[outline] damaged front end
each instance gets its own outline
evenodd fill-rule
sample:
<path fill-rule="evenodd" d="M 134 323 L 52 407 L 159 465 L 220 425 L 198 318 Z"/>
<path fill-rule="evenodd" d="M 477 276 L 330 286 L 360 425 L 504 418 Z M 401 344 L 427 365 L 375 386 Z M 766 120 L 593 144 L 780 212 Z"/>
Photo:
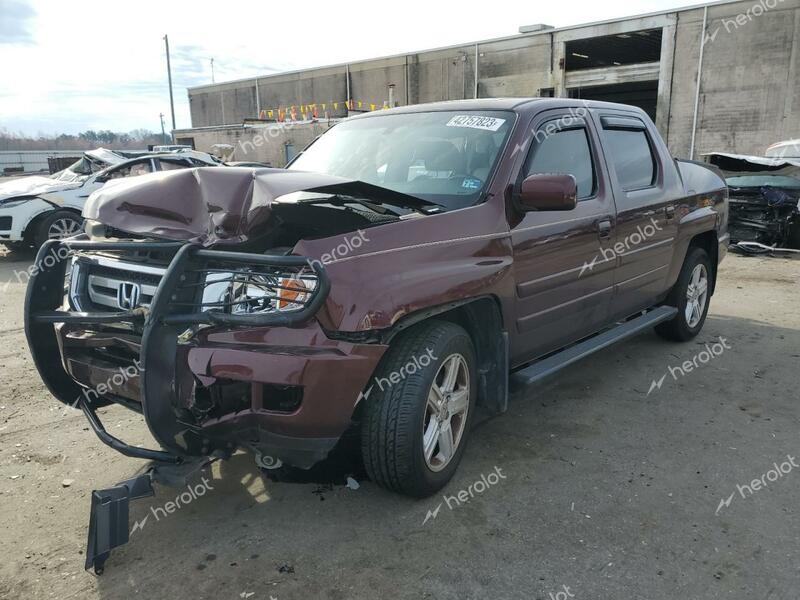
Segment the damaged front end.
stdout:
<path fill-rule="evenodd" d="M 746 253 L 756 253 L 800 249 L 800 159 L 768 158 L 717 153 L 708 155 L 708 161 L 722 170 L 729 188 L 729 202 L 730 212 L 729 229 L 733 248 Z"/>
<path fill-rule="evenodd" d="M 331 284 L 320 257 L 294 256 L 291 249 L 305 237 L 321 238 L 400 218 L 372 203 L 341 205 L 344 188 L 354 194 L 359 185 L 315 179 L 311 184 L 297 174 L 282 183 L 257 177 L 264 171 L 240 170 L 238 176 L 201 169 L 151 179 L 135 186 L 109 186 L 87 203 L 88 234 L 67 240 L 50 240 L 40 250 L 26 296 L 25 329 L 34 362 L 50 392 L 61 402 L 80 408 L 102 442 L 127 456 L 153 461 L 159 468 L 182 468 L 215 458 L 227 458 L 238 448 L 250 449 L 264 468 L 284 464 L 307 470 L 327 457 L 349 426 L 361 393 L 387 347 L 378 343 L 359 343 L 330 333 L 321 325 Z M 149 482 L 133 481 L 93 494 L 87 567 L 100 572 L 111 548 L 127 541 L 127 502 L 150 493 Z M 148 449 L 132 445 L 106 431 L 96 412 L 98 407 L 115 403 L 142 414 L 159 448 Z M 301 191 L 298 186 L 325 195 L 324 206 L 294 202 L 278 207 L 276 197 Z M 166 203 L 164 193 L 180 200 L 180 207 Z"/>

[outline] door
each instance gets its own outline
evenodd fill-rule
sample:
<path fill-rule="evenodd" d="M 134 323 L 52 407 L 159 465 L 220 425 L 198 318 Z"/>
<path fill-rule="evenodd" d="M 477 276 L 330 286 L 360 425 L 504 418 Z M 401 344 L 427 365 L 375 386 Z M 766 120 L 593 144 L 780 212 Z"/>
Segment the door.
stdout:
<path fill-rule="evenodd" d="M 533 121 L 531 146 L 516 179 L 516 190 L 526 176 L 539 173 L 572 174 L 578 185 L 578 201 L 575 210 L 554 212 L 542 211 L 523 213 L 514 210 L 510 226 L 513 247 L 517 310 L 515 327 L 512 332 L 512 362 L 517 365 L 560 348 L 602 328 L 609 318 L 615 263 L 605 257 L 614 242 L 615 226 L 615 209 L 612 196 L 600 158 L 599 141 L 591 120 L 573 109 L 569 112 L 548 112 L 546 117 L 539 116 Z"/>
<path fill-rule="evenodd" d="M 674 251 L 674 241 L 677 230 L 675 203 L 683 193 L 672 164 L 664 164 L 662 157 L 670 157 L 656 131 L 637 114 L 618 111 L 597 111 L 595 122 L 600 129 L 617 210 L 617 239 L 613 249 L 617 259 L 617 270 L 615 278 L 614 317 L 626 317 L 653 305 L 664 290 Z"/>

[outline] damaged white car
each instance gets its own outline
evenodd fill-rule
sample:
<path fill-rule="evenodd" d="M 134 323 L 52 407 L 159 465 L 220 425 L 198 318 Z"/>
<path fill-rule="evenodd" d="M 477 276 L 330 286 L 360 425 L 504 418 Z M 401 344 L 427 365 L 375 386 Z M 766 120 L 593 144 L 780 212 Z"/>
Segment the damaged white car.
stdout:
<path fill-rule="evenodd" d="M 120 152 L 100 148 L 85 152 L 82 158 L 66 169 L 49 177 L 35 176 L 19 178 L 0 184 L 0 242 L 10 247 L 40 247 L 47 239 L 63 239 L 81 232 L 83 220 L 80 213 L 88 196 L 112 179 L 135 176 L 155 171 L 219 165 L 219 161 L 209 154 L 188 150 L 156 154 Z"/>
<path fill-rule="evenodd" d="M 772 253 L 797 253 L 800 248 L 800 156 L 800 139 L 772 145 L 764 157 L 723 153 L 713 153 L 705 155 L 706 161 L 721 169 L 729 189 L 730 222 L 729 229 L 733 249 L 749 254 Z"/>

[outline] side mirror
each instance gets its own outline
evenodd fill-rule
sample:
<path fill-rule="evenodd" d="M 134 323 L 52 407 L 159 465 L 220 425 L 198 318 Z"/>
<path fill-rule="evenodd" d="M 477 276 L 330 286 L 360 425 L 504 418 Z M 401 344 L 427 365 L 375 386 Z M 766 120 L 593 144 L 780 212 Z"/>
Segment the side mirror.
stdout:
<path fill-rule="evenodd" d="M 100 175 L 95 178 L 95 182 L 100 183 L 104 183 L 110 180 L 112 178 L 108 175 Z"/>
<path fill-rule="evenodd" d="M 577 202 L 577 184 L 574 176 L 566 174 L 535 174 L 528 177 L 523 181 L 516 200 L 517 207 L 523 212 L 536 211 L 566 211 L 575 209 Z"/>

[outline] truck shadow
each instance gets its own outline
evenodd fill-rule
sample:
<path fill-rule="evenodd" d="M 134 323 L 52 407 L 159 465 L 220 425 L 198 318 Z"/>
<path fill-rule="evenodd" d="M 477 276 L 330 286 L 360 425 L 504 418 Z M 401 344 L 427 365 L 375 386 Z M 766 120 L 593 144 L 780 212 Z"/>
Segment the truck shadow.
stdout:
<path fill-rule="evenodd" d="M 547 482 L 549 495 L 573 495 L 578 479 L 591 478 L 595 495 L 613 497 L 620 492 L 611 481 L 597 492 L 617 466 L 600 455 L 582 471 L 574 455 L 585 446 L 605 448 L 607 457 L 625 453 L 628 430 L 653 439 L 662 436 L 668 446 L 680 439 L 687 454 L 704 454 L 704 460 L 714 460 L 706 446 L 690 446 L 715 433 L 700 427 L 729 405 L 732 427 L 786 408 L 772 405 L 768 399 L 787 385 L 774 373 L 792 373 L 800 356 L 800 331 L 748 319 L 712 315 L 698 339 L 684 344 L 665 342 L 651 332 L 583 360 L 542 383 L 513 391 L 509 414 L 481 422 L 474 430 L 458 473 L 442 492 L 452 495 L 499 466 L 509 475 L 501 491 L 464 505 L 457 514 L 441 514 L 434 523 L 426 522 L 429 511 L 443 504 L 439 496 L 418 501 L 389 493 L 366 481 L 356 490 L 330 483 L 273 483 L 262 476 L 249 454 L 238 454 L 225 463 L 216 463 L 207 477 L 207 492 L 181 504 L 178 490 L 160 488 L 156 497 L 132 503 L 130 523 L 147 521 L 125 546 L 114 551 L 96 585 L 101 597 L 122 598 L 134 592 L 161 598 L 226 597 L 281 598 L 422 597 L 421 566 L 435 564 L 443 551 L 465 535 L 474 541 L 460 550 L 469 566 L 491 549 L 489 535 L 506 540 L 512 554 L 529 548 L 513 534 L 520 526 L 517 518 L 505 522 L 497 516 L 524 506 L 526 518 L 552 510 L 552 502 L 533 491 Z M 672 367 L 690 360 L 722 337 L 730 348 L 677 379 L 668 378 L 656 391 L 648 388 Z M 624 510 L 595 525 L 612 539 L 614 527 L 626 527 Z M 562 534 L 558 525 L 536 530 L 544 547 L 555 547 Z M 460 570 L 464 585 L 476 584 L 476 573 Z M 449 575 L 434 566 L 437 582 L 446 586 Z M 649 447 L 640 447 L 636 462 L 646 459 Z M 181 506 L 167 513 L 167 501 Z M 567 548 L 564 562 L 578 550 Z M 389 569 L 384 578 L 369 575 Z M 695 413 L 691 420 L 682 418 L 690 409 Z M 400 584 L 406 585 L 404 595 L 396 593 Z M 652 423 L 656 411 L 662 422 Z M 666 504 L 653 510 L 670 510 Z"/>

